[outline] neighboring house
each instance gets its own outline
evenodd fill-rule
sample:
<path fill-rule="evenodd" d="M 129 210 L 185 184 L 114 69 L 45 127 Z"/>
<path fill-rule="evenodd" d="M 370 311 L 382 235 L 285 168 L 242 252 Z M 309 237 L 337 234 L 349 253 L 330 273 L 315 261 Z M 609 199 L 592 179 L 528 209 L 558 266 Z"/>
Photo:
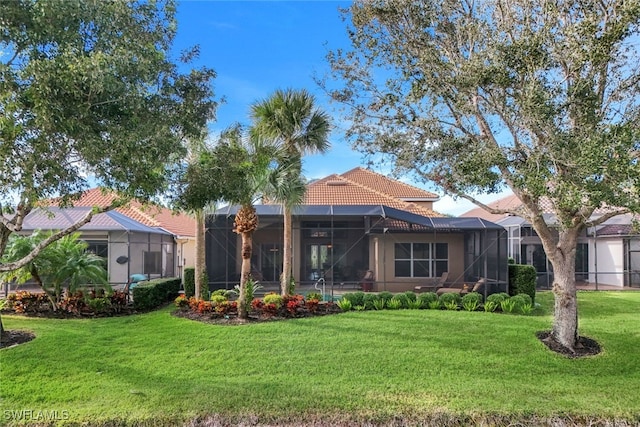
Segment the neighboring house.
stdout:
<path fill-rule="evenodd" d="M 147 274 L 151 277 L 182 276 L 184 266 L 194 266 L 195 256 L 195 221 L 187 215 L 174 213 L 169 209 L 154 205 L 144 205 L 136 201 L 132 201 L 125 206 L 96 216 L 87 224 L 80 228 L 81 238 L 89 244 L 89 249 L 107 259 L 109 281 L 114 284 L 126 283 L 131 274 Z M 47 201 L 42 208 L 36 209 L 27 216 L 23 228 L 23 233 L 37 229 L 54 230 L 65 228 L 81 219 L 91 207 L 104 207 L 111 204 L 115 196 L 107 190 L 96 188 L 87 191 L 77 200 L 72 208 L 58 208 L 56 199 Z"/>
<path fill-rule="evenodd" d="M 501 227 L 479 218 L 447 218 L 431 209 L 433 203 L 439 196 L 365 169 L 357 168 L 340 175 L 335 174 L 309 184 L 303 204 L 294 210 L 293 227 L 293 274 L 297 284 L 310 285 L 324 277 L 327 287 L 356 287 L 369 269 L 373 272 L 375 279 L 373 290 L 405 291 L 433 282 L 444 272 L 448 272 L 449 281 L 459 283 L 476 281 L 480 277 L 487 277 L 498 287 L 507 285 L 506 231 Z M 211 287 L 229 288 L 238 283 L 241 263 L 240 236 L 232 232 L 233 219 L 238 207 L 228 206 L 209 217 L 207 223 L 207 265 Z M 281 206 L 264 204 L 255 206 L 259 217 L 259 227 L 253 238 L 252 275 L 263 284 L 277 283 L 282 267 L 283 220 Z"/>
<path fill-rule="evenodd" d="M 599 285 L 609 285 L 621 287 L 640 287 L 640 235 L 634 228 L 635 221 L 633 215 L 623 215 L 613 218 L 598 226 L 586 229 L 578 241 L 576 257 L 576 281 L 587 282 Z M 492 214 L 481 208 L 474 208 L 460 217 L 480 217 L 505 227 L 508 233 L 508 254 L 518 263 L 533 265 L 538 273 L 538 287 L 550 288 L 553 281 L 553 271 L 544 251 L 540 239 L 529 222 L 518 216 Z M 497 209 L 516 209 L 522 204 L 515 195 L 510 195 L 487 205 Z M 550 224 L 554 223 L 553 209 L 549 203 L 542 203 L 545 221 Z M 596 211 L 595 216 L 603 212 Z"/>

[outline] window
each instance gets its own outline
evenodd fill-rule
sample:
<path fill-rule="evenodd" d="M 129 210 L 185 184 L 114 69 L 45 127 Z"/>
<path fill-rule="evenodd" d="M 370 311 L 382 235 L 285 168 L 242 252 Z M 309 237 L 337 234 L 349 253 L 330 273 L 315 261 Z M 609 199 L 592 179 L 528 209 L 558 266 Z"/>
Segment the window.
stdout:
<path fill-rule="evenodd" d="M 448 243 L 395 243 L 395 277 L 435 277 L 439 276 L 444 272 L 448 271 Z"/>
<path fill-rule="evenodd" d="M 87 240 L 86 242 L 88 246 L 87 247 L 86 251 L 94 254 L 106 259 L 108 258 L 108 242 L 104 241 L 91 241 Z"/>
<path fill-rule="evenodd" d="M 157 252 L 143 252 L 143 274 L 162 274 L 162 255 L 159 251 Z"/>

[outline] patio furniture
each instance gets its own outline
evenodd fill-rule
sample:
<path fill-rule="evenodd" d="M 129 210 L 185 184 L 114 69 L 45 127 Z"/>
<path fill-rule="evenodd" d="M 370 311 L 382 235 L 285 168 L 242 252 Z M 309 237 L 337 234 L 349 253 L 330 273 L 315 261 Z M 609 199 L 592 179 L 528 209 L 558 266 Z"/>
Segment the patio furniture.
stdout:
<path fill-rule="evenodd" d="M 481 278 L 471 287 L 468 285 L 461 283 L 457 284 L 453 284 L 447 287 L 442 287 L 437 289 L 436 294 L 439 296 L 446 293 L 457 293 L 461 295 L 464 295 L 470 292 L 481 292 L 482 288 L 486 281 L 486 278 Z"/>
<path fill-rule="evenodd" d="M 432 283 L 423 285 L 419 285 L 414 287 L 414 292 L 418 293 L 427 291 L 431 292 L 443 287 L 445 283 L 448 278 L 448 272 L 443 272 L 441 276 L 432 281 Z"/>

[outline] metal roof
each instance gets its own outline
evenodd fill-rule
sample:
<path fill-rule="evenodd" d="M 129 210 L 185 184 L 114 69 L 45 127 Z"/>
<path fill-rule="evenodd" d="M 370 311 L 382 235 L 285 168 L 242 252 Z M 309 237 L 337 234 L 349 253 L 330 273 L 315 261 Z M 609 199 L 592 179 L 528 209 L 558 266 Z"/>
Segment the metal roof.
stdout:
<path fill-rule="evenodd" d="M 59 230 L 68 228 L 82 219 L 93 208 L 87 207 L 76 207 L 66 208 L 50 207 L 45 209 L 41 208 L 36 208 L 26 217 L 22 229 L 27 231 L 39 229 L 46 230 Z M 108 211 L 108 212 L 95 215 L 90 222 L 81 227 L 79 231 L 130 231 L 146 233 L 170 235 L 172 234 L 158 228 L 150 227 L 140 223 L 116 211 Z"/>
<path fill-rule="evenodd" d="M 345 217 L 356 216 L 360 217 L 371 216 L 394 219 L 436 230 L 469 230 L 488 229 L 505 230 L 502 226 L 480 218 L 434 217 L 427 217 L 382 205 L 302 205 L 293 209 L 293 215 L 306 217 L 315 216 L 338 216 Z M 255 205 L 258 216 L 282 216 L 282 207 L 278 205 Z M 234 216 L 240 208 L 236 204 L 219 209 L 214 215 L 223 216 Z"/>

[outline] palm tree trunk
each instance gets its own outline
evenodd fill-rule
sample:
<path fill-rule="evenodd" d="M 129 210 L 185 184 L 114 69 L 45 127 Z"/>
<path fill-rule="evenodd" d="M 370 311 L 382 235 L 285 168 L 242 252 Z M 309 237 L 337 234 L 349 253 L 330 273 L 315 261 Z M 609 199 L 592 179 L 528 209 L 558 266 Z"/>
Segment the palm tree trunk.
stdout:
<path fill-rule="evenodd" d="M 292 264 L 292 215 L 290 207 L 284 206 L 284 221 L 283 254 L 283 268 L 281 276 L 281 295 L 285 295 L 289 293 L 289 286 L 291 278 Z"/>
<path fill-rule="evenodd" d="M 200 209 L 195 212 L 196 225 L 195 246 L 196 256 L 194 268 L 195 292 L 195 298 L 202 298 L 205 285 L 203 282 L 204 276 L 204 271 L 206 270 L 205 249 L 205 216 L 203 210 Z"/>
<path fill-rule="evenodd" d="M 246 282 L 250 279 L 251 269 L 252 243 L 252 237 L 253 231 L 241 232 L 242 240 L 242 252 L 241 250 L 242 258 L 241 271 L 240 292 L 238 298 L 238 317 L 241 319 L 248 319 L 248 309 L 246 305 Z"/>

